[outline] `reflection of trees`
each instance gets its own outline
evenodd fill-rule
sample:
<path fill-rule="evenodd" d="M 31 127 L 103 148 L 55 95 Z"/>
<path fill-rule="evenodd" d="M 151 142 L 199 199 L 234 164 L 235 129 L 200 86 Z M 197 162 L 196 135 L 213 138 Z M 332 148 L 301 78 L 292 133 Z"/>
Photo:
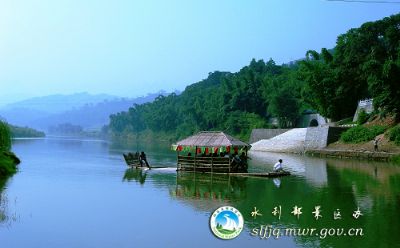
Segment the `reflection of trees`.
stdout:
<path fill-rule="evenodd" d="M 4 207 L 3 199 L 4 199 L 2 192 L 3 186 L 4 188 L 5 180 L 0 179 L 0 222 L 4 222 L 5 218 Z"/>
<path fill-rule="evenodd" d="M 247 226 L 251 228 L 267 224 L 273 224 L 286 227 L 305 228 L 315 228 L 319 229 L 326 228 L 364 228 L 364 237 L 351 237 L 347 236 L 337 237 L 328 237 L 322 240 L 317 237 L 304 236 L 295 238 L 296 242 L 305 246 L 317 243 L 322 247 L 380 247 L 384 245 L 390 247 L 396 246 L 400 242 L 400 237 L 392 234 L 400 232 L 399 220 L 400 214 L 398 210 L 400 206 L 400 174 L 393 175 L 388 178 L 388 186 L 384 192 L 378 190 L 383 184 L 372 176 L 357 170 L 332 166 L 328 163 L 327 169 L 328 181 L 327 185 L 321 188 L 310 187 L 306 181 L 288 180 L 282 179 L 282 187 L 277 190 L 266 181 L 248 181 L 247 188 L 250 192 L 258 192 L 258 194 L 252 193 L 247 195 L 251 198 L 237 203 L 239 210 L 248 212 L 242 214 L 247 215 L 253 207 L 257 206 L 263 215 L 254 220 L 249 217 L 245 218 Z M 271 214 L 274 205 L 281 205 L 283 212 L 280 221 Z M 290 213 L 295 205 L 303 207 L 303 213 L 298 220 Z M 322 219 L 315 220 L 311 213 L 318 204 L 322 207 Z M 364 215 L 358 219 L 352 218 L 352 213 L 359 205 Z M 342 220 L 333 220 L 333 212 L 339 208 L 342 215 Z M 372 198 L 371 206 L 367 209 L 368 204 L 362 204 Z M 250 201 L 254 206 L 249 205 Z"/>
<path fill-rule="evenodd" d="M 5 222 L 8 220 L 7 211 L 7 206 L 8 202 L 6 197 L 4 195 L 3 190 L 5 186 L 7 179 L 2 178 L 1 180 L 0 178 L 0 224 Z"/>
<path fill-rule="evenodd" d="M 335 175 L 330 186 L 335 188 L 344 187 L 340 185 L 345 185 L 348 190 L 341 192 L 337 191 L 337 194 L 347 194 L 353 196 L 355 205 L 363 206 L 364 213 L 364 217 L 360 219 L 361 225 L 365 231 L 365 236 L 363 239 L 357 238 L 357 246 L 372 247 L 380 247 L 383 245 L 389 247 L 393 247 L 398 245 L 400 241 L 400 237 L 394 234 L 400 233 L 400 215 L 399 211 L 400 205 L 400 168 L 391 166 L 383 163 L 352 163 L 350 162 L 341 164 L 335 161 L 329 161 L 327 165 L 331 175 Z M 338 201 L 346 201 L 339 198 Z"/>
<path fill-rule="evenodd" d="M 378 195 L 381 197 L 385 197 L 389 198 L 393 195 L 392 191 L 400 188 L 395 184 L 399 182 L 396 179 L 400 173 L 400 167 L 387 164 L 380 162 L 364 162 L 348 160 L 327 160 L 327 166 L 341 173 L 341 178 L 348 183 L 353 182 L 355 193 L 362 194 L 367 194 Z"/>

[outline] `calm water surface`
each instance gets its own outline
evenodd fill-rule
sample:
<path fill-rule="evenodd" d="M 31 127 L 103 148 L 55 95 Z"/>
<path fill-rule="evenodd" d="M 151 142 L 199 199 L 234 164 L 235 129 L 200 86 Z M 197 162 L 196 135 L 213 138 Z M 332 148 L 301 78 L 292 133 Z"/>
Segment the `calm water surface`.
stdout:
<path fill-rule="evenodd" d="M 1 194 L 0 209 L 0 247 L 207 247 L 400 247 L 400 168 L 389 164 L 339 160 L 330 160 L 266 153 L 251 153 L 250 171 L 269 171 L 277 159 L 282 158 L 286 168 L 294 174 L 277 180 L 184 173 L 177 174 L 174 168 L 167 168 L 145 171 L 126 168 L 121 155 L 125 148 L 100 141 L 88 140 L 33 139 L 29 140 L 15 140 L 13 149 L 23 161 L 17 174 L 7 181 Z M 240 210 L 245 218 L 245 229 L 235 240 L 223 241 L 214 237 L 208 225 L 211 212 L 222 205 L 231 205 Z M 249 235 L 252 229 L 262 225 L 272 225 L 278 228 L 342 228 L 346 231 L 351 228 L 363 228 L 363 236 L 354 237 L 342 236 L 324 237 L 313 235 L 262 239 Z M 175 166 L 175 154 L 166 148 L 145 148 L 150 163 L 154 166 Z M 314 206 L 321 206 L 322 219 L 316 220 L 313 216 Z M 299 219 L 290 213 L 294 206 L 302 207 Z M 280 219 L 271 213 L 274 207 L 280 207 L 282 211 Z M 262 215 L 254 218 L 250 215 L 255 206 Z M 352 215 L 358 207 L 363 215 L 356 219 Z M 333 213 L 339 209 L 342 218 L 334 220 Z"/>

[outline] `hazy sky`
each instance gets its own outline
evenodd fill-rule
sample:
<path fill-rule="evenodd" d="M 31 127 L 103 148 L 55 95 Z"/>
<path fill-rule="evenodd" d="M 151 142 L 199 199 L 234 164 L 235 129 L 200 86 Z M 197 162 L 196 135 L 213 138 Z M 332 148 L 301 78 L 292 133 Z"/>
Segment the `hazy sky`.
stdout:
<path fill-rule="evenodd" d="M 1 0 L 0 5 L 0 104 L 27 97 L 61 93 L 66 94 L 86 91 L 92 93 L 105 93 L 123 96 L 136 96 L 162 89 L 169 91 L 176 89 L 183 90 L 185 86 L 207 77 L 208 72 L 217 70 L 236 71 L 248 64 L 252 58 L 267 60 L 272 57 L 278 64 L 303 57 L 308 49 L 319 50 L 323 47 L 332 48 L 338 35 L 367 21 L 373 21 L 399 12 L 400 4 L 374 4 L 331 2 L 320 0 L 206 0 L 199 1 L 177 0 L 162 1 L 146 0 L 141 1 L 125 0 L 40 0 Z"/>

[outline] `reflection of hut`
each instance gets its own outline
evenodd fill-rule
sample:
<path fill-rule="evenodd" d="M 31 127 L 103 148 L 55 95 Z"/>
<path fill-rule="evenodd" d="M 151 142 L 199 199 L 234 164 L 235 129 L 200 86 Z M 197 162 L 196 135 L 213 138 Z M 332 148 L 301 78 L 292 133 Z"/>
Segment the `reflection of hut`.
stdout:
<path fill-rule="evenodd" d="M 174 191 L 170 191 L 170 194 L 177 198 L 186 199 L 200 199 L 210 201 L 233 200 L 241 199 L 246 196 L 246 183 L 248 178 L 244 177 L 233 177 L 227 174 L 214 174 L 210 176 L 208 174 L 185 172 L 178 172 L 176 179 L 176 188 Z"/>
<path fill-rule="evenodd" d="M 178 170 L 191 171 L 214 172 L 222 172 L 226 173 L 235 172 L 243 172 L 247 171 L 247 152 L 250 147 L 250 145 L 222 132 L 202 132 L 177 142 L 172 148 L 173 150 L 177 151 L 177 166 Z M 239 158 L 239 154 L 241 154 L 244 153 L 244 157 Z"/>

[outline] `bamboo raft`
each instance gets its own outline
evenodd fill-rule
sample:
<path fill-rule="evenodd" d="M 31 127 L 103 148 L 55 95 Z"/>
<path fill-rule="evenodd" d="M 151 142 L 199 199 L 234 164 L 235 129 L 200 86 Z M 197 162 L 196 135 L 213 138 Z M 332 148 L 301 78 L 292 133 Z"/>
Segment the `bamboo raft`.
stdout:
<path fill-rule="evenodd" d="M 243 177 L 251 177 L 270 178 L 276 178 L 280 177 L 287 176 L 291 175 L 291 173 L 287 171 L 281 171 L 277 172 L 271 171 L 273 172 L 263 172 L 265 173 L 259 172 L 252 173 L 246 172 L 234 172 L 230 173 L 224 172 L 213 172 L 212 173 L 213 175 L 225 175 Z M 206 174 L 211 172 L 203 172 L 199 174 Z"/>
<path fill-rule="evenodd" d="M 225 157 L 197 157 L 179 156 L 178 154 L 178 162 L 177 171 L 198 172 L 204 173 L 223 174 L 228 174 L 232 176 L 255 177 L 273 178 L 287 176 L 292 174 L 287 171 L 270 172 L 262 173 L 249 173 L 245 168 L 238 166 L 234 165 L 229 158 Z"/>
<path fill-rule="evenodd" d="M 229 174 L 235 176 L 252 177 L 260 177 L 273 178 L 287 176 L 291 175 L 291 173 L 287 171 L 282 171 L 280 172 L 276 172 L 258 173 L 231 173 Z"/>
<path fill-rule="evenodd" d="M 127 153 L 129 154 L 123 154 L 124 159 L 127 165 L 127 166 L 134 167 L 140 167 L 141 165 L 139 159 L 139 154 L 137 153 L 135 154 L 131 153 Z"/>

